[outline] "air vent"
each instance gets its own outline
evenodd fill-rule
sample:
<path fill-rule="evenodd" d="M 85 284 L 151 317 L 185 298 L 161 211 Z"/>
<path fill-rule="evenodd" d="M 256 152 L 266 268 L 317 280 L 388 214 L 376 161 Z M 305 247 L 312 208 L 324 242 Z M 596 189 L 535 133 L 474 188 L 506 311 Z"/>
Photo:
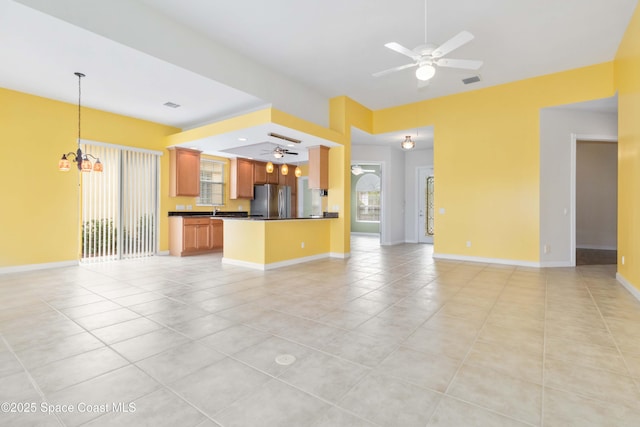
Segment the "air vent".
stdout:
<path fill-rule="evenodd" d="M 480 81 L 480 76 L 476 75 L 468 78 L 462 79 L 462 81 L 465 85 L 475 83 Z"/>
<path fill-rule="evenodd" d="M 176 103 L 171 102 L 167 102 L 162 105 L 172 108 L 176 108 L 180 107 L 180 105 Z"/>
<path fill-rule="evenodd" d="M 271 137 L 280 139 L 286 141 L 298 144 L 302 142 L 301 140 L 296 139 L 282 135 L 275 133 L 269 133 L 268 135 Z"/>

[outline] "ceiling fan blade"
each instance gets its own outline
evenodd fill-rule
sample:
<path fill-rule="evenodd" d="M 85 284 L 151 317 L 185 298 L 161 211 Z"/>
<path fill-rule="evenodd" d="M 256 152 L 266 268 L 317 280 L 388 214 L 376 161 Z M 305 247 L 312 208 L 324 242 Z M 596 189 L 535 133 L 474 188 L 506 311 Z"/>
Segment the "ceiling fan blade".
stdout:
<path fill-rule="evenodd" d="M 298 155 L 298 153 L 296 152 L 287 151 L 286 154 L 289 155 Z"/>
<path fill-rule="evenodd" d="M 416 61 L 420 59 L 420 55 L 415 53 L 415 52 L 395 42 L 389 42 L 391 43 L 386 43 L 384 46 L 396 52 L 409 57 Z"/>
<path fill-rule="evenodd" d="M 436 61 L 436 65 L 443 67 L 458 68 L 462 69 L 477 70 L 483 65 L 483 61 L 477 60 L 452 59 L 445 58 L 441 58 Z"/>
<path fill-rule="evenodd" d="M 378 72 L 371 74 L 375 77 L 378 77 L 386 75 L 394 72 L 413 67 L 417 66 L 419 64 L 414 63 L 412 64 L 408 64 L 396 67 Z"/>
<path fill-rule="evenodd" d="M 469 42 L 475 38 L 469 31 L 463 31 L 458 34 L 437 48 L 431 53 L 434 58 L 439 58 L 444 56 L 454 50 Z"/>

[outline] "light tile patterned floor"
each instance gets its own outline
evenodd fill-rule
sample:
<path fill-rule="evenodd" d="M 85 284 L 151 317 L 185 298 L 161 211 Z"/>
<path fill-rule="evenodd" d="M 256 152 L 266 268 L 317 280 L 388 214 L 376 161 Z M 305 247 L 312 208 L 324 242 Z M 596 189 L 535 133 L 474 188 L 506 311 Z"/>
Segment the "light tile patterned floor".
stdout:
<path fill-rule="evenodd" d="M 0 401 L 10 403 L 0 414 L 0 425 L 15 426 L 316 426 L 547 426 L 639 426 L 640 418 L 640 303 L 615 281 L 615 266 L 543 269 L 432 260 L 432 246 L 409 244 L 380 248 L 376 239 L 360 236 L 353 239 L 351 259 L 328 259 L 265 272 L 221 264 L 221 254 L 184 258 L 162 257 L 100 265 L 56 269 L 0 276 Z M 292 354 L 297 360 L 287 367 L 274 361 L 281 354 Z"/>

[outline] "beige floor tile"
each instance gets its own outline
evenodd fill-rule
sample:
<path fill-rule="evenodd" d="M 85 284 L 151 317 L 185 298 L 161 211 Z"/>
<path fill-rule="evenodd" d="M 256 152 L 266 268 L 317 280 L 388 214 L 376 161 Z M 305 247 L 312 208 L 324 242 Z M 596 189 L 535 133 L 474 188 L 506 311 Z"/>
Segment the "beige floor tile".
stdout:
<path fill-rule="evenodd" d="M 375 370 L 386 375 L 396 377 L 419 386 L 441 392 L 445 391 L 460 365 L 460 359 L 454 359 L 442 354 L 419 352 L 405 347 L 401 347 L 386 358 Z"/>
<path fill-rule="evenodd" d="M 229 355 L 236 353 L 246 348 L 256 344 L 270 337 L 268 333 L 256 330 L 243 325 L 236 325 L 197 340 L 197 341 L 219 352 Z"/>
<path fill-rule="evenodd" d="M 372 423 L 336 407 L 331 407 L 310 425 L 313 427 L 375 427 L 376 425 Z"/>
<path fill-rule="evenodd" d="M 163 326 L 146 318 L 141 317 L 102 328 L 92 330 L 91 333 L 99 339 L 108 344 L 112 344 L 157 330 L 162 328 Z"/>
<path fill-rule="evenodd" d="M 545 361 L 545 385 L 551 387 L 593 398 L 614 403 L 619 402 L 640 402 L 640 392 L 630 377 L 615 374 L 610 372 L 577 365 L 571 362 L 560 361 L 548 358 Z"/>
<path fill-rule="evenodd" d="M 617 348 L 586 344 L 578 342 L 553 338 L 548 338 L 545 343 L 545 350 L 546 356 L 556 360 L 562 360 L 574 364 L 592 368 L 610 371 L 617 374 L 624 375 L 629 375 L 628 370 Z"/>
<path fill-rule="evenodd" d="M 546 388 L 544 394 L 544 427 L 599 427 L 604 426 L 627 427 L 636 427 L 640 418 L 640 412 L 636 404 L 632 405 L 627 405 L 611 402 L 607 402 L 591 399 L 574 394 L 549 388 Z"/>
<path fill-rule="evenodd" d="M 113 344 L 111 347 L 130 361 L 134 362 L 151 356 L 177 346 L 185 344 L 191 340 L 173 331 L 166 329 L 160 329 L 155 331 Z"/>
<path fill-rule="evenodd" d="M 419 327 L 416 331 L 401 343 L 404 346 L 422 352 L 438 354 L 442 354 L 455 359 L 462 360 L 472 345 L 476 338 L 476 332 L 473 330 L 460 331 L 453 334 L 436 329 L 432 329 L 424 327 Z"/>
<path fill-rule="evenodd" d="M 224 355 L 196 342 L 189 342 L 137 362 L 136 365 L 146 373 L 158 381 L 164 384 L 169 384 L 196 371 L 223 359 Z"/>
<path fill-rule="evenodd" d="M 99 348 L 105 345 L 88 332 L 81 333 L 62 338 L 49 337 L 24 350 L 16 351 L 16 353 L 21 362 L 29 369 L 33 369 L 52 362 Z"/>
<path fill-rule="evenodd" d="M 67 426 L 76 426 L 103 415 L 105 411 L 100 409 L 100 405 L 122 404 L 126 406 L 137 399 L 159 388 L 159 384 L 136 367 L 130 365 L 89 380 L 47 395 L 47 402 L 53 405 L 71 405 L 76 409 L 72 412 L 63 412 L 57 413 Z M 87 407 L 92 408 L 98 408 L 95 410 L 86 410 Z M 83 404 L 85 409 L 81 409 Z"/>
<path fill-rule="evenodd" d="M 205 416 L 179 397 L 166 389 L 160 389 L 145 396 L 135 400 L 129 409 L 136 409 L 133 411 L 126 411 L 111 412 L 93 420 L 86 424 L 87 427 L 104 427 L 137 426 L 171 427 L 175 426 L 188 427 L 196 427 L 206 420 Z"/>
<path fill-rule="evenodd" d="M 369 369 L 335 357 L 320 353 L 313 353 L 292 365 L 277 378 L 313 395 L 318 396 L 330 402 L 335 403 L 365 375 L 369 372 Z"/>
<path fill-rule="evenodd" d="M 564 325 L 560 323 L 550 323 L 546 325 L 546 330 L 545 330 L 547 337 L 560 340 L 568 340 L 590 345 L 596 345 L 610 347 L 615 347 L 616 345 L 612 335 L 605 329 L 594 328 L 569 325 Z"/>
<path fill-rule="evenodd" d="M 308 425 L 309 421 L 317 417 L 329 407 L 326 403 L 289 385 L 274 379 L 260 387 L 253 393 L 235 402 L 213 417 L 216 421 L 225 426 L 233 427 L 256 426 L 260 425 L 278 427 L 301 426 Z"/>
<path fill-rule="evenodd" d="M 126 366 L 130 363 L 112 350 L 106 347 L 97 349 L 51 363 L 30 371 L 39 388 L 45 393 L 50 393 L 101 375 L 113 370 Z"/>
<path fill-rule="evenodd" d="M 112 310 L 96 314 L 85 316 L 75 319 L 76 322 L 85 329 L 90 330 L 101 328 L 140 317 L 140 315 L 126 308 L 122 308 L 120 309 Z"/>
<path fill-rule="evenodd" d="M 526 427 L 531 425 L 526 424 L 508 417 L 471 404 L 467 403 L 445 396 L 440 402 L 433 416 L 426 427 L 490 427 Z"/>
<path fill-rule="evenodd" d="M 337 337 L 322 347 L 322 350 L 329 353 L 359 364 L 369 367 L 375 367 L 398 347 L 397 339 L 389 339 L 382 337 L 374 337 L 354 332 L 351 332 Z"/>
<path fill-rule="evenodd" d="M 447 394 L 508 416 L 520 421 L 536 425 L 540 423 L 540 416 L 542 409 L 542 389 L 540 385 L 519 379 L 485 368 L 465 364 L 460 371 L 447 391 Z"/>
<path fill-rule="evenodd" d="M 281 365 L 276 362 L 276 357 L 285 354 L 294 356 L 298 364 L 316 351 L 309 348 L 288 340 L 278 337 L 272 336 L 263 340 L 232 355 L 233 357 L 263 372 L 276 376 L 281 374 L 291 367 L 291 365 Z"/>
<path fill-rule="evenodd" d="M 345 396 L 337 405 L 373 423 L 383 426 L 424 427 L 430 418 L 441 396 L 439 393 L 416 386 L 397 379 L 374 372 L 367 376 L 350 391 Z"/>
<path fill-rule="evenodd" d="M 489 369 L 516 378 L 542 385 L 543 361 L 542 351 L 532 351 L 528 349 L 517 346 L 513 346 L 508 342 L 498 343 L 479 340 L 472 347 L 465 361 L 466 364 Z"/>
<path fill-rule="evenodd" d="M 221 410 L 237 400 L 252 393 L 271 378 L 267 375 L 246 365 L 229 358 L 226 358 L 185 377 L 170 385 L 171 389 L 184 399 L 209 416 L 213 416 Z"/>

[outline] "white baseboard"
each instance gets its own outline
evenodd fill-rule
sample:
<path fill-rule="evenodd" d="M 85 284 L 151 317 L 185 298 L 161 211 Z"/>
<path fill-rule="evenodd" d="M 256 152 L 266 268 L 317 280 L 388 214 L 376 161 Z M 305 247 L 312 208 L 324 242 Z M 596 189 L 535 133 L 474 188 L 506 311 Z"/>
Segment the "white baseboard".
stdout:
<path fill-rule="evenodd" d="M 494 264 L 509 265 L 525 267 L 529 267 L 540 268 L 541 266 L 539 262 L 531 262 L 516 260 L 505 259 L 489 258 L 448 254 L 434 253 L 433 256 L 434 259 L 439 259 L 470 262 Z"/>
<path fill-rule="evenodd" d="M 332 258 L 335 258 L 346 259 L 350 258 L 350 253 L 340 253 L 332 252 L 328 255 Z"/>
<path fill-rule="evenodd" d="M 616 278 L 619 283 L 633 296 L 639 301 L 640 301 L 640 289 L 639 289 L 634 286 L 619 273 L 616 273 Z"/>
<path fill-rule="evenodd" d="M 35 271 L 56 268 L 75 266 L 79 266 L 79 261 L 64 261 L 60 262 L 37 264 L 31 264 L 8 267 L 0 267 L 0 275 L 7 274 L 23 272 Z"/>
<path fill-rule="evenodd" d="M 304 257 L 278 262 L 266 264 L 255 263 L 251 262 L 223 257 L 222 259 L 222 263 L 226 264 L 239 266 L 253 269 L 262 270 L 270 270 L 282 267 L 294 265 L 307 262 L 326 258 L 330 257 L 330 253 L 321 254 Z"/>
<path fill-rule="evenodd" d="M 170 255 L 170 254 L 169 250 L 165 250 L 167 251 L 159 251 L 155 254 L 161 256 L 166 256 Z"/>

